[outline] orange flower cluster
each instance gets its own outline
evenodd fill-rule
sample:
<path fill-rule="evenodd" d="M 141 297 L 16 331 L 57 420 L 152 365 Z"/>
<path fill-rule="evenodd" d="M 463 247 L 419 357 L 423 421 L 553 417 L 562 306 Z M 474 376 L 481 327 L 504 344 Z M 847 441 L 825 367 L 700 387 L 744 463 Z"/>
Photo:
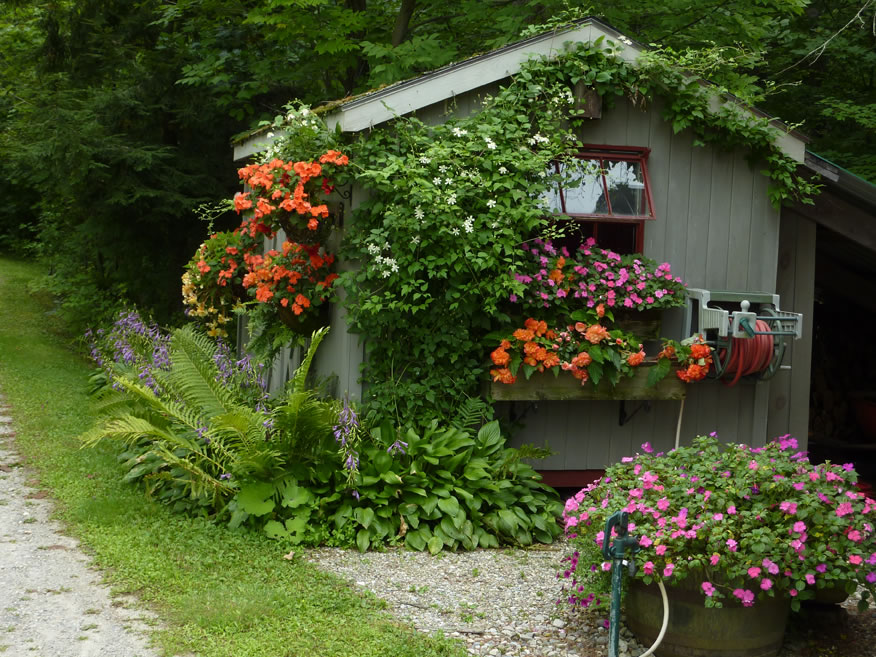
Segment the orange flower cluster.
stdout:
<path fill-rule="evenodd" d="M 239 178 L 251 188 L 251 192 L 238 192 L 234 198 L 234 206 L 237 213 L 251 209 L 253 214 L 241 223 L 241 230 L 253 237 L 260 233 L 271 236 L 276 230 L 274 218 L 278 209 L 287 213 L 276 220 L 281 224 L 295 214 L 307 217 L 307 229 L 316 230 L 319 225 L 319 218 L 327 218 L 330 212 L 325 204 L 316 202 L 316 194 L 320 187 L 325 191 L 331 190 L 329 178 L 325 173 L 324 165 L 345 166 L 350 162 L 347 156 L 338 151 L 329 150 L 319 158 L 319 162 L 291 161 L 285 162 L 278 158 L 264 164 L 250 164 L 238 170 Z M 309 181 L 322 176 L 321 185 L 308 186 Z"/>
<path fill-rule="evenodd" d="M 708 373 L 713 361 L 712 350 L 700 334 L 680 343 L 668 340 L 663 349 L 658 355 L 658 360 L 665 358 L 677 361 L 681 367 L 676 371 L 676 376 L 681 380 L 688 383 L 699 381 L 705 378 Z"/>
<path fill-rule="evenodd" d="M 265 303 L 275 299 L 284 307 L 290 307 L 297 316 L 311 306 L 313 302 L 322 302 L 338 275 L 334 273 L 320 272 L 331 267 L 334 261 L 334 255 L 327 253 L 320 253 L 320 246 L 300 244 L 287 241 L 283 243 L 282 253 L 273 249 L 264 255 L 248 253 L 243 256 L 249 272 L 243 277 L 242 285 L 246 288 L 256 287 L 255 300 Z M 303 286 L 311 296 L 305 296 Z M 308 285 L 298 285 L 303 281 Z"/>
<path fill-rule="evenodd" d="M 641 344 L 634 345 L 632 336 L 619 331 L 611 332 L 598 322 L 604 314 L 604 307 L 593 309 L 585 318 L 590 322 L 577 322 L 563 330 L 550 329 L 546 322 L 528 318 L 523 327 L 515 330 L 511 339 L 503 340 L 499 348 L 491 353 L 491 361 L 498 367 L 490 371 L 494 381 L 509 384 L 516 382 L 517 369 L 522 365 L 527 367 L 526 374 L 559 368 L 570 373 L 584 385 L 587 381 L 601 377 L 607 368 L 614 368 L 624 375 L 632 375 L 632 370 L 644 361 L 645 355 Z"/>

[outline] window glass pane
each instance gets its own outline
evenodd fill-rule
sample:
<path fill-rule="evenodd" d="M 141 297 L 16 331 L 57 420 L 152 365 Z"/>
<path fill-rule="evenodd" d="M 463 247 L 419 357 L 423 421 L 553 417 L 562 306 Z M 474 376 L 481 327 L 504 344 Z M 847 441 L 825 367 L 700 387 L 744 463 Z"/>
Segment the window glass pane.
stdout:
<path fill-rule="evenodd" d="M 553 213 L 562 214 L 563 210 L 559 187 L 556 183 L 554 186 L 543 192 L 540 198 L 546 201 L 546 207 Z M 548 176 L 556 174 L 555 164 L 550 164 L 546 172 Z"/>
<path fill-rule="evenodd" d="M 599 160 L 593 160 L 579 159 L 567 164 L 561 164 L 561 171 L 564 175 L 563 191 L 565 196 L 566 212 L 570 214 L 607 214 L 608 210 L 604 195 L 604 191 Z"/>
<path fill-rule="evenodd" d="M 621 162 L 605 162 L 605 174 L 608 185 L 611 205 L 611 214 L 625 216 L 640 216 L 649 214 L 646 198 L 644 181 L 641 164 L 637 162 L 619 161 Z"/>

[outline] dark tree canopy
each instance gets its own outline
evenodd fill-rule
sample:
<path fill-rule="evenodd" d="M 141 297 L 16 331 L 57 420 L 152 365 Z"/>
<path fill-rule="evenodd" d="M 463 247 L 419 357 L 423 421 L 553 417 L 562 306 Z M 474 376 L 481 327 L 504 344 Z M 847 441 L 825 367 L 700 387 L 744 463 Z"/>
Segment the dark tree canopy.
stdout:
<path fill-rule="evenodd" d="M 875 4 L 870 0 L 648 0 L 601 2 L 569 14 L 566 0 L 193 0 L 124 2 L 117 0 L 23 0 L 0 2 L 0 180 L 6 200 L 0 212 L 0 248 L 45 258 L 48 286 L 61 294 L 83 322 L 92 319 L 117 299 L 126 298 L 167 318 L 179 311 L 179 273 L 206 230 L 194 209 L 230 196 L 237 187 L 230 147 L 231 137 L 274 115 L 290 99 L 317 104 L 396 81 L 513 41 L 528 27 L 593 14 L 641 42 L 671 48 L 694 70 L 791 123 L 803 122 L 802 130 L 813 138 L 812 149 L 865 178 L 876 181 Z"/>

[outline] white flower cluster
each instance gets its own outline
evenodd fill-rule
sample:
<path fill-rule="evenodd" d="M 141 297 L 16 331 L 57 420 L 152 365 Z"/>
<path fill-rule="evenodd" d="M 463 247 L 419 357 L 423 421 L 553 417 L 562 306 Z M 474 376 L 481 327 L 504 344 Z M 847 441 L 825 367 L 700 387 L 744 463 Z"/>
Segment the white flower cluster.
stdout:
<path fill-rule="evenodd" d="M 468 134 L 467 130 L 458 128 L 459 127 L 453 127 L 452 132 L 455 136 L 460 137 L 464 136 Z"/>
<path fill-rule="evenodd" d="M 559 92 L 557 96 L 552 97 L 550 103 L 557 105 L 565 104 L 570 105 L 574 104 L 575 100 L 574 96 L 571 91 L 567 88 L 566 88 Z"/>
<path fill-rule="evenodd" d="M 463 228 L 465 232 L 469 234 L 473 232 L 474 228 L 474 222 L 475 220 L 473 216 L 469 215 L 463 222 Z"/>
<path fill-rule="evenodd" d="M 396 260 L 391 257 L 386 257 L 382 255 L 382 251 L 390 249 L 390 245 L 387 241 L 382 248 L 375 243 L 369 243 L 367 247 L 368 253 L 373 256 L 373 260 L 382 277 L 387 278 L 400 270 Z"/>
<path fill-rule="evenodd" d="M 548 143 L 550 141 L 549 138 L 543 136 L 538 133 L 536 133 L 533 137 L 529 138 L 528 143 L 532 145 Z"/>
<path fill-rule="evenodd" d="M 495 150 L 497 147 L 496 143 L 489 137 L 484 137 L 486 144 L 487 148 L 491 150 Z"/>

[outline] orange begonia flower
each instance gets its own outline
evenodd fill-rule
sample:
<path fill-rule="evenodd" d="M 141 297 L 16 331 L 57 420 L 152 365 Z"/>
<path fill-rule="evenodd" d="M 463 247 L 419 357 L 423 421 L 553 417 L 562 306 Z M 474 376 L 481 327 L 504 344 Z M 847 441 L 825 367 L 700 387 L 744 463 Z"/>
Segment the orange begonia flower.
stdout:
<path fill-rule="evenodd" d="M 630 355 L 627 359 L 628 364 L 634 367 L 639 366 L 644 360 L 646 354 L 642 351 L 635 353 Z"/>
<path fill-rule="evenodd" d="M 585 339 L 593 344 L 597 344 L 602 341 L 610 337 L 608 330 L 604 327 L 598 324 L 594 324 L 587 329 L 585 333 Z"/>
<path fill-rule="evenodd" d="M 510 356 L 504 349 L 500 347 L 493 351 L 490 356 L 493 363 L 498 366 L 502 366 L 507 365 L 510 361 Z"/>

